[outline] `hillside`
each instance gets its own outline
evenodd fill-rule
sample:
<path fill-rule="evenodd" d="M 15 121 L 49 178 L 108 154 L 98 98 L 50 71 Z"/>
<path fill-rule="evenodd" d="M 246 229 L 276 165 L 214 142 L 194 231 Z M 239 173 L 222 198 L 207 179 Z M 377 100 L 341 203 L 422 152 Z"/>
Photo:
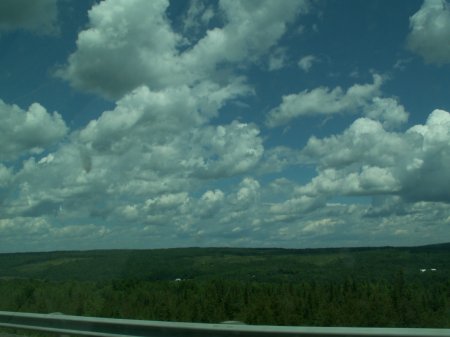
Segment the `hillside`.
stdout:
<path fill-rule="evenodd" d="M 290 249 L 193 248 L 148 250 L 125 250 L 0 254 L 0 310 L 47 313 L 60 312 L 73 315 L 194 322 L 217 322 L 236 320 L 252 324 L 320 326 L 437 327 L 450 328 L 450 275 L 446 264 L 450 257 L 450 243 L 431 246 L 394 248 L 310 249 L 302 250 Z"/>
<path fill-rule="evenodd" d="M 350 277 L 368 279 L 390 279 L 401 269 L 406 277 L 425 279 L 430 277 L 448 279 L 450 274 L 446 264 L 450 259 L 450 243 L 413 247 L 347 248 L 313 249 L 207 248 L 186 248 L 143 250 L 110 250 L 27 253 L 16 253 L 0 254 L 0 279 L 18 278 L 41 279 L 53 281 L 78 280 L 83 281 L 102 281 L 120 279 L 160 280 L 188 279 L 201 280 L 216 278 L 244 280 L 266 281 L 335 280 Z M 423 269 L 435 268 L 436 271 L 419 272 Z"/>

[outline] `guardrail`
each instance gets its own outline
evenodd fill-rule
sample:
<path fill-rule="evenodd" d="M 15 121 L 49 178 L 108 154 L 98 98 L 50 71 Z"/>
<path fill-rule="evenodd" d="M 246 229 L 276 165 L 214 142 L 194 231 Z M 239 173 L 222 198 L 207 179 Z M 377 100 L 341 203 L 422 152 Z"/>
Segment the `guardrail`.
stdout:
<path fill-rule="evenodd" d="M 307 327 L 271 326 L 236 324 L 216 324 L 172 322 L 118 319 L 73 316 L 56 313 L 52 314 L 37 314 L 0 311 L 0 327 L 24 329 L 52 333 L 63 335 L 101 337 L 208 337 L 273 337 L 277 336 L 288 337 L 350 336 L 355 337 L 404 337 L 410 336 L 417 337 L 422 336 L 426 337 L 450 336 L 450 329 L 396 328 L 358 328 L 336 327 Z"/>

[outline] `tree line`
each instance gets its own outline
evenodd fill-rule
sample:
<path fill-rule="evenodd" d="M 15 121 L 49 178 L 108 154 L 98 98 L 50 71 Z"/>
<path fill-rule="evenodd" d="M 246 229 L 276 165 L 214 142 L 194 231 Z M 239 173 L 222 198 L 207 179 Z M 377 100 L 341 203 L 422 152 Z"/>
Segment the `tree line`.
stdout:
<path fill-rule="evenodd" d="M 383 327 L 429 327 L 450 328 L 450 281 L 439 279 L 420 282 L 406 280 L 401 271 L 392 281 L 382 280 L 363 280 L 350 277 L 341 281 L 261 282 L 218 279 L 204 280 L 158 281 L 139 280 L 83 281 L 65 281 L 61 282 L 25 279 L 0 280 L 0 310 L 44 313 L 59 312 L 72 315 L 174 321 L 217 323 L 228 320 L 235 320 L 250 324 L 287 325 L 300 326 L 360 326 Z"/>

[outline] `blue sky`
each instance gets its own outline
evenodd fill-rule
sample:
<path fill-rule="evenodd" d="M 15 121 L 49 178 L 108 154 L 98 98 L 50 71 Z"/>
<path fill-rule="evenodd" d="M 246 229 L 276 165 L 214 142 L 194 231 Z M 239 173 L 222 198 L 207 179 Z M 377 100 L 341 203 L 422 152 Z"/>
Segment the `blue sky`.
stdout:
<path fill-rule="evenodd" d="M 102 1 L 48 0 L 32 1 L 2 0 L 0 10 L 0 252 L 75 249 L 180 247 L 193 246 L 286 247 L 290 248 L 427 244 L 448 241 L 450 226 L 450 6 L 445 0 L 407 1 L 311 1 L 307 0 L 227 1 L 108 0 Z"/>

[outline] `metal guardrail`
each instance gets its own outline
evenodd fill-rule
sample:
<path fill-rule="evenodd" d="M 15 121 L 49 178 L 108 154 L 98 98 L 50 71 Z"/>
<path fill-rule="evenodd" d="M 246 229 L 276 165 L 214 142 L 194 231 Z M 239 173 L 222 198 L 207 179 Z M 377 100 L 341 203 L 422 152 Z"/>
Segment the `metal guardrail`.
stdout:
<path fill-rule="evenodd" d="M 417 337 L 422 336 L 427 337 L 450 336 L 450 329 L 396 328 L 359 328 L 337 327 L 307 327 L 273 326 L 230 324 L 213 324 L 152 321 L 73 316 L 60 314 L 37 314 L 0 311 L 0 327 L 23 329 L 53 333 L 63 335 L 101 337 L 204 337 L 273 337 L 277 336 L 288 337 L 350 336 L 355 337 Z"/>

